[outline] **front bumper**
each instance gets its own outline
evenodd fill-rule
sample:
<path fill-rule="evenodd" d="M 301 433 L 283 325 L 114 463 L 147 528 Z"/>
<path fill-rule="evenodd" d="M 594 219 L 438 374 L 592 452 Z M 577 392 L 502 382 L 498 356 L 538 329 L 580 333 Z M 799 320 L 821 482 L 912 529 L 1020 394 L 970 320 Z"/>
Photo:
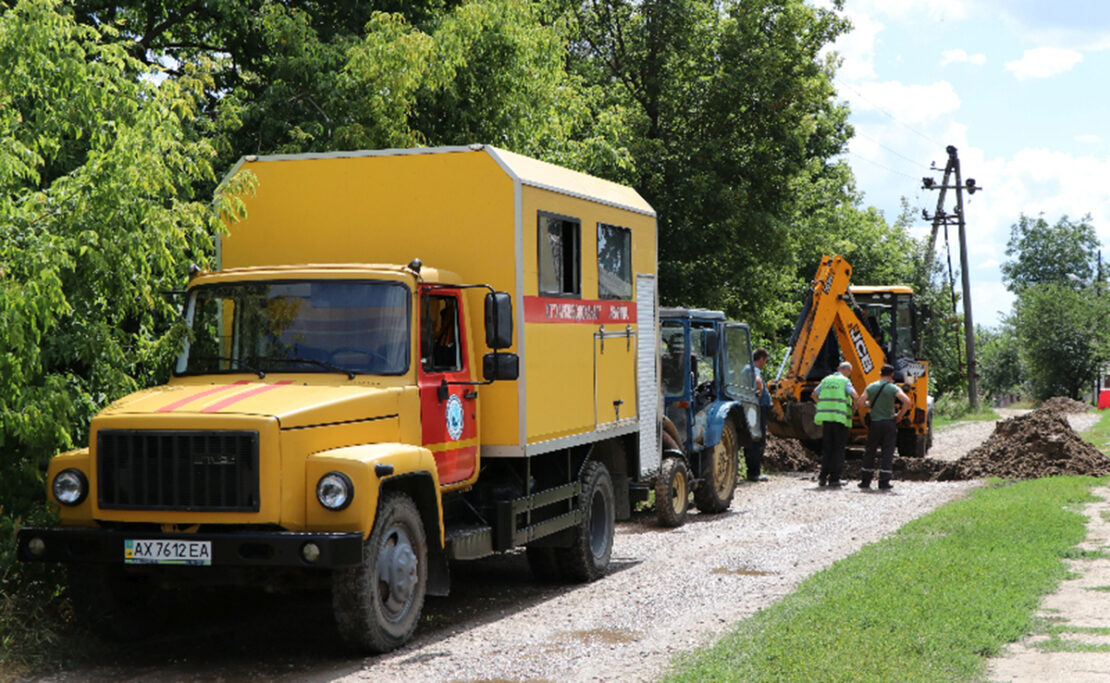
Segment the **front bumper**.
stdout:
<path fill-rule="evenodd" d="M 223 533 L 171 533 L 79 527 L 23 527 L 17 533 L 18 557 L 21 561 L 46 561 L 76 563 L 99 563 L 124 564 L 126 539 L 173 541 L 207 541 L 211 543 L 211 567 L 290 567 L 332 569 L 357 566 L 362 562 L 362 536 L 359 532 L 341 533 L 278 531 L 254 531 Z M 307 544 L 314 544 L 313 552 L 305 553 Z M 34 553 L 31 548 L 32 541 L 38 539 L 34 545 L 39 551 Z M 313 562 L 305 557 L 315 557 Z"/>

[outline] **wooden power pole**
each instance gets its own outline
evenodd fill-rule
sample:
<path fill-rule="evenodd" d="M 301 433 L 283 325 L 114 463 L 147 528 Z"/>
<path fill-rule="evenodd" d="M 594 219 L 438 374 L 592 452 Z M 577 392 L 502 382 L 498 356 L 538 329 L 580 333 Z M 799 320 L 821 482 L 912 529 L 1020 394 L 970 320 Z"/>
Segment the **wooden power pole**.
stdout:
<path fill-rule="evenodd" d="M 944 226 L 947 235 L 947 226 L 955 225 L 958 229 L 965 334 L 967 353 L 967 371 L 969 404 L 972 410 L 978 410 L 977 376 L 972 309 L 968 268 L 963 194 L 965 189 L 969 195 L 982 188 L 976 186 L 974 179 L 970 178 L 963 182 L 956 147 L 951 145 L 946 148 L 948 160 L 944 170 L 943 179 L 939 185 L 930 177 L 923 178 L 923 189 L 939 190 L 937 208 L 931 218 L 933 225 L 924 264 L 926 278 L 930 277 L 934 245 L 939 227 Z M 944 208 L 946 193 L 949 188 L 956 191 L 956 204 L 953 214 L 948 214 Z M 926 212 L 926 221 L 930 218 Z"/>

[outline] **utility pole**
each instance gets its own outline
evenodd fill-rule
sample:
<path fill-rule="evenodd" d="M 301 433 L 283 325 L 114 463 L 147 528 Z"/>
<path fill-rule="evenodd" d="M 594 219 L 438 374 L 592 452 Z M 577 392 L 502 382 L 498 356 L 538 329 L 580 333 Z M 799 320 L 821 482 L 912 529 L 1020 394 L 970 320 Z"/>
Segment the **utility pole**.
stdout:
<path fill-rule="evenodd" d="M 926 279 L 931 275 L 932 255 L 938 228 L 943 225 L 947 234 L 947 226 L 956 225 L 958 229 L 966 346 L 967 350 L 967 371 L 969 404 L 972 410 L 978 410 L 977 381 L 977 371 L 974 340 L 974 330 L 968 268 L 963 196 L 964 189 L 970 194 L 982 189 L 976 186 L 974 179 L 970 178 L 963 182 L 956 147 L 950 145 L 946 148 L 948 159 L 941 184 L 937 185 L 931 176 L 923 178 L 923 189 L 939 190 L 937 208 L 931 218 L 933 225 L 924 265 Z M 946 192 L 949 188 L 956 191 L 956 206 L 953 214 L 946 214 L 944 207 Z M 925 220 L 930 220 L 928 214 L 924 213 Z M 948 184 L 954 177 L 954 184 Z"/>

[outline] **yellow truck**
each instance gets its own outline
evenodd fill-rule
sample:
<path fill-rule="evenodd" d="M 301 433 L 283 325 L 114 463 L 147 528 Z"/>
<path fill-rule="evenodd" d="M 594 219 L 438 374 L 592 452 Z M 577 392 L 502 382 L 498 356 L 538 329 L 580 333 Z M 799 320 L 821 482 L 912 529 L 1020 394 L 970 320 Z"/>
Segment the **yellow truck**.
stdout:
<path fill-rule="evenodd" d="M 261 582 L 289 574 L 330 583 L 339 633 L 359 651 L 384 652 L 405 643 L 416 627 L 426 594 L 447 594 L 450 560 L 475 559 L 522 545 L 537 576 L 585 582 L 601 576 L 609 564 L 616 519 L 628 517 L 633 501 L 645 498 L 660 467 L 661 403 L 658 379 L 656 216 L 633 189 L 489 146 L 479 146 L 243 158 L 229 174 L 252 172 L 258 189 L 243 197 L 247 218 L 231 224 L 217 246 L 218 270 L 191 269 L 182 311 L 186 342 L 167 384 L 128 395 L 105 408 L 91 423 L 89 447 L 53 457 L 47 474 L 50 500 L 59 504 L 60 525 L 19 530 L 20 559 L 69 563 L 70 593 L 79 618 L 110 637 L 130 638 L 147 632 L 165 611 L 164 589 L 194 582 Z"/>

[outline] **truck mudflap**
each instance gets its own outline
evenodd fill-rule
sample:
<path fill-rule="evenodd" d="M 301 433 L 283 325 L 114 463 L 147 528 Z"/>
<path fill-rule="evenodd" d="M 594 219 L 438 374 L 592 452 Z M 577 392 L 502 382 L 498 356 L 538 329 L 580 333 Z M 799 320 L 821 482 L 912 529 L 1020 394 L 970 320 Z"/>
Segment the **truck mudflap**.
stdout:
<path fill-rule="evenodd" d="M 83 527 L 24 527 L 17 532 L 18 558 L 23 561 L 46 561 L 76 563 L 102 563 L 144 565 L 235 567 L 289 567 L 329 569 L 358 566 L 362 558 L 362 535 L 357 532 L 242 531 L 225 533 L 168 533 L 140 530 L 124 530 Z"/>

